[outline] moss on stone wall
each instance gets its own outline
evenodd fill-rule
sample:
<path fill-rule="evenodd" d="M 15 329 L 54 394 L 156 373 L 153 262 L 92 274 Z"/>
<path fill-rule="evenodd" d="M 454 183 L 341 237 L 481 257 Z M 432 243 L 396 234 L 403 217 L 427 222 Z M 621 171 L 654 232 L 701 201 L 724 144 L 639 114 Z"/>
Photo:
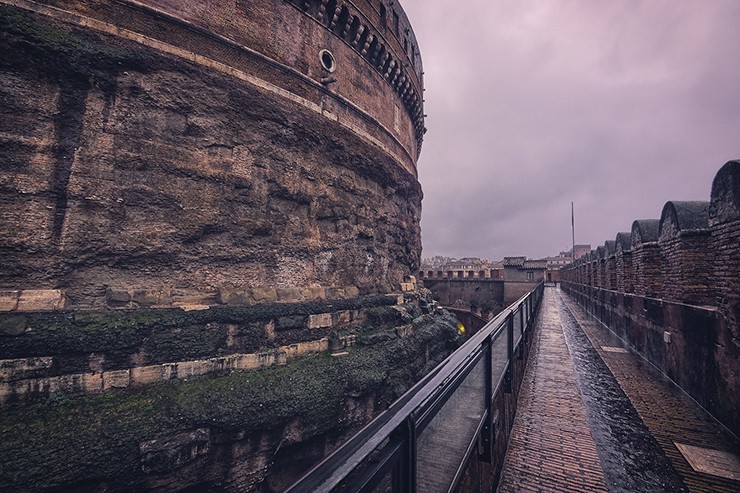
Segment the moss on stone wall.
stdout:
<path fill-rule="evenodd" d="M 110 492 L 141 489 L 144 479 L 140 463 L 139 443 L 205 427 L 222 442 L 237 441 L 254 434 L 282 428 L 296 419 L 301 423 L 301 440 L 306 441 L 329 432 L 335 434 L 361 424 L 343 419 L 344 401 L 347 396 L 374 396 L 376 408 L 367 411 L 372 414 L 385 407 L 452 351 L 460 343 L 453 317 L 425 315 L 416 318 L 414 334 L 404 338 L 394 337 L 380 344 L 354 346 L 348 355 L 335 358 L 326 353 L 292 361 L 285 365 L 215 377 L 207 377 L 152 386 L 139 391 L 123 391 L 72 399 L 57 393 L 46 401 L 24 406 L 16 405 L 5 408 L 0 416 L 0 491 L 36 491 L 70 488 L 80 491 L 107 483 Z"/>
<path fill-rule="evenodd" d="M 369 296 L 353 299 L 291 303 L 281 303 L 231 307 L 214 307 L 207 310 L 185 311 L 178 309 L 151 309 L 130 311 L 17 314 L 1 314 L 0 320 L 22 318 L 25 332 L 16 335 L 0 334 L 0 353 L 5 359 L 45 356 L 59 357 L 56 370 L 60 372 L 89 371 L 88 355 L 94 353 L 105 356 L 105 370 L 127 368 L 131 366 L 130 357 L 143 351 L 146 364 L 155 364 L 204 357 L 210 357 L 229 352 L 253 352 L 274 347 L 289 338 L 291 343 L 319 338 L 329 333 L 329 329 L 313 330 L 294 330 L 291 337 L 284 336 L 279 340 L 268 342 L 263 329 L 264 323 L 286 317 L 305 317 L 309 315 L 344 310 L 355 310 L 393 304 L 397 301 L 395 296 Z M 239 346 L 226 350 L 227 325 L 237 326 Z"/>
<path fill-rule="evenodd" d="M 54 72 L 88 74 L 93 70 L 100 70 L 110 74 L 133 68 L 144 71 L 152 61 L 152 56 L 143 50 L 128 50 L 120 46 L 100 43 L 99 37 L 88 34 L 80 30 L 71 30 L 37 22 L 25 11 L 12 7 L 0 6 L 0 33 L 4 34 L 0 38 L 6 55 L 0 65 L 15 66 L 14 54 L 22 53 L 24 57 L 31 57 L 43 63 L 43 69 L 46 76 L 51 76 Z M 14 43 L 23 43 L 22 50 L 15 49 Z"/>

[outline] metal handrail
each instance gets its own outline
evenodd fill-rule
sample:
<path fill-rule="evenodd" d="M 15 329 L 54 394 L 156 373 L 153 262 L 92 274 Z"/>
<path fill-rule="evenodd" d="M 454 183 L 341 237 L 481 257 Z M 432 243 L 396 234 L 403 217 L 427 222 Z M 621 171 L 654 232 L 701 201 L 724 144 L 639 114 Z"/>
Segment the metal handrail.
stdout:
<path fill-rule="evenodd" d="M 537 287 L 506 308 L 382 413 L 288 489 L 286 493 L 298 493 L 344 491 L 369 491 L 383 479 L 391 467 L 398 466 L 394 470 L 395 490 L 416 493 L 416 442 L 419 435 L 454 393 L 482 358 L 486 358 L 486 408 L 462 457 L 448 491 L 452 491 L 461 477 L 464 466 L 483 430 L 490 426 L 492 399 L 501 384 L 506 385 L 506 392 L 511 392 L 512 366 L 515 350 L 520 348 L 542 296 L 544 284 L 540 283 Z M 507 331 L 507 361 L 503 375 L 494 382 L 492 375 L 492 344 L 503 331 Z M 491 442 L 484 439 L 484 456 L 491 454 Z M 521 315 L 519 327 L 514 327 L 514 315 L 518 311 Z"/>

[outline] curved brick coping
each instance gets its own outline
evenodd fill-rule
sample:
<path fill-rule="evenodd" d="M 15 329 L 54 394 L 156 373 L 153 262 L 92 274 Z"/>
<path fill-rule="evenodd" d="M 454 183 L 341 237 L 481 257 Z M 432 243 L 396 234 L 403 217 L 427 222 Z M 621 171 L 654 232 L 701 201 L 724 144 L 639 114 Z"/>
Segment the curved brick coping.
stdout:
<path fill-rule="evenodd" d="M 659 229 L 660 219 L 642 219 L 640 220 L 635 220 L 632 225 L 631 232 L 632 230 L 632 245 L 633 249 L 642 245 L 657 242 L 659 237 Z"/>
<path fill-rule="evenodd" d="M 31 358 L 11 360 L 0 360 L 0 406 L 10 400 L 20 400 L 29 395 L 37 396 L 60 392 L 75 394 L 91 394 L 117 388 L 138 387 L 173 380 L 181 380 L 213 374 L 220 374 L 242 370 L 249 370 L 277 364 L 284 364 L 290 359 L 329 350 L 329 337 L 324 337 L 318 340 L 302 342 L 260 352 L 247 354 L 238 354 L 195 360 L 168 363 L 108 371 L 82 373 L 2 382 L 16 373 L 29 370 L 50 369 L 55 361 L 52 357 Z"/>
<path fill-rule="evenodd" d="M 667 201 L 663 208 L 659 225 L 659 239 L 663 241 L 669 238 L 687 234 L 699 232 L 708 233 L 709 223 L 709 201 L 693 201 L 689 202 L 681 201 Z"/>
<path fill-rule="evenodd" d="M 733 160 L 727 162 L 716 174 L 712 184 L 710 210 L 710 224 L 714 225 L 734 221 L 740 220 L 740 160 Z"/>
<path fill-rule="evenodd" d="M 338 108 L 350 110 L 335 113 L 327 110 L 324 104 L 318 104 L 295 93 L 290 90 L 211 58 L 178 47 L 160 40 L 102 21 L 54 7 L 40 4 L 30 0 L 0 0 L 0 4 L 10 5 L 50 17 L 56 20 L 116 36 L 211 69 L 246 82 L 259 89 L 287 99 L 329 119 L 351 131 L 363 140 L 377 147 L 403 166 L 415 178 L 417 174 L 414 155 L 394 136 L 391 131 L 365 110 L 343 97 L 327 90 L 324 86 L 293 69 L 220 35 L 196 28 L 190 23 L 167 14 L 168 19 L 181 23 L 188 28 L 221 43 L 237 49 L 293 76 L 299 78 L 301 82 L 320 92 L 325 96 L 336 100 L 339 104 Z M 393 149 L 361 126 L 363 122 L 377 127 L 397 150 Z M 351 112 L 360 118 L 358 120 L 352 117 Z M 396 151 L 401 150 L 403 156 Z"/>

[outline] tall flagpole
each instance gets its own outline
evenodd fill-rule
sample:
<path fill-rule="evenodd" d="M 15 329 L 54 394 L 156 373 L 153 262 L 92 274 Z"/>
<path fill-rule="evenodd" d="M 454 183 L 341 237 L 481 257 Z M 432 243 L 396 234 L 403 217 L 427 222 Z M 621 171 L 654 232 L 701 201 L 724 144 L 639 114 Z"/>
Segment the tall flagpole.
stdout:
<path fill-rule="evenodd" d="M 575 254 L 576 256 L 575 249 L 575 242 L 574 221 L 574 204 L 575 203 L 571 202 L 571 208 L 572 216 L 571 214 L 572 222 L 572 256 L 574 262 L 575 260 Z"/>

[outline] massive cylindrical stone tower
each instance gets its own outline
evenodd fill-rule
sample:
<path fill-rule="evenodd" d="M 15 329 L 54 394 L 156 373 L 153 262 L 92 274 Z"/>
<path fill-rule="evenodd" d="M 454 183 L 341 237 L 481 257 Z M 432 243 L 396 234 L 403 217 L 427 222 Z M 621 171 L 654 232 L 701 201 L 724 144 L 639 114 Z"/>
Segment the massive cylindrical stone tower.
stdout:
<path fill-rule="evenodd" d="M 414 34 L 398 2 L 359 0 L 224 0 L 0 0 L 3 48 L 0 63 L 0 201 L 0 285 L 3 311 L 160 306 L 203 306 L 340 297 L 397 290 L 404 277 L 417 270 L 419 261 L 421 191 L 416 176 L 416 162 L 424 133 L 421 60 Z"/>
<path fill-rule="evenodd" d="M 422 292 L 414 292 L 410 274 L 419 268 L 421 191 L 415 167 L 424 133 L 421 60 L 414 34 L 397 0 L 0 0 L 0 465 L 0 491 L 178 491 L 280 492 L 398 397 L 461 344 L 456 321 Z"/>

